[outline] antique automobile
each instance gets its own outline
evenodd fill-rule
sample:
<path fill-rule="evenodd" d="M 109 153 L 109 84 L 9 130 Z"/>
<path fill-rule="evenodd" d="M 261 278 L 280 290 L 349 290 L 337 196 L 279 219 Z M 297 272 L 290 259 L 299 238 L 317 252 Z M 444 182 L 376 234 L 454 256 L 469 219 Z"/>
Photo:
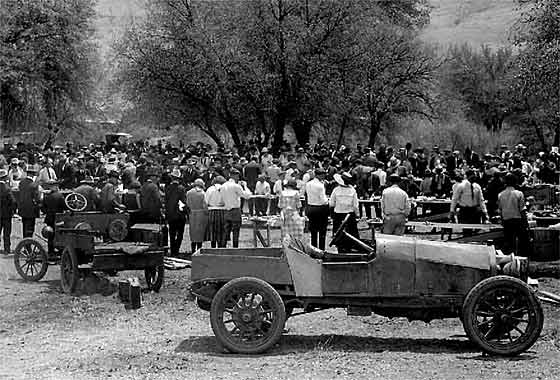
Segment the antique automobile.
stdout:
<path fill-rule="evenodd" d="M 164 269 L 163 262 L 167 249 L 167 233 L 165 225 L 143 224 L 130 225 L 130 213 L 105 213 L 93 211 L 84 211 L 88 202 L 81 194 L 71 193 L 65 197 L 66 211 L 56 215 L 55 228 L 45 226 L 41 232 L 41 236 L 23 239 L 16 247 L 14 254 L 14 264 L 19 276 L 28 281 L 39 281 L 45 276 L 49 265 L 61 265 L 61 285 L 64 292 L 71 293 L 76 289 L 79 279 L 89 272 L 98 271 L 114 276 L 121 270 L 144 270 L 147 285 L 150 290 L 159 291 L 163 283 Z M 53 244 L 50 253 L 41 240 L 46 243 L 52 237 Z"/>
<path fill-rule="evenodd" d="M 260 353 L 272 347 L 280 338 L 287 318 L 302 314 L 333 308 L 346 308 L 349 315 L 369 315 L 373 313 L 389 317 L 401 317 L 428 322 L 435 319 L 460 318 L 467 336 L 485 353 L 510 356 L 519 354 L 530 348 L 539 337 L 543 326 L 543 312 L 540 302 L 533 289 L 527 285 L 529 263 L 525 258 L 498 254 L 492 246 L 440 242 L 385 235 L 373 235 L 372 241 L 366 242 L 353 238 L 344 231 L 345 221 L 333 238 L 331 245 L 342 238 L 351 238 L 363 249 L 360 253 L 337 254 L 321 252 L 293 239 L 284 241 L 283 248 L 230 249 L 203 249 L 192 257 L 192 291 L 200 308 L 210 312 L 211 326 L 219 343 L 228 350 L 239 353 Z"/>

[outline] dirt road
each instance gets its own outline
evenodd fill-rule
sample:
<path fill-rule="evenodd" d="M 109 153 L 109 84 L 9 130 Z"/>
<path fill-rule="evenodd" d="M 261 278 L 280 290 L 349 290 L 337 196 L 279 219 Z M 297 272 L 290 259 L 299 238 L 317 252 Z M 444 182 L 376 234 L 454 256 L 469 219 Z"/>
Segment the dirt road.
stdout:
<path fill-rule="evenodd" d="M 50 267 L 47 277 L 39 283 L 28 283 L 18 280 L 10 257 L 0 257 L 0 347 L 2 351 L 0 379 L 207 379 L 492 379 L 560 379 L 560 310 L 545 306 L 545 327 L 541 337 L 531 351 L 512 359 L 485 357 L 465 338 L 461 324 L 456 320 L 435 321 L 429 324 L 379 317 L 346 317 L 344 310 L 331 310 L 290 319 L 287 324 L 289 331 L 272 351 L 265 355 L 247 356 L 228 354 L 218 348 L 210 326 L 208 314 L 195 306 L 188 292 L 189 270 L 170 272 L 161 293 L 145 293 L 142 309 L 134 311 L 126 310 L 116 297 L 98 295 L 74 297 L 60 293 L 58 267 Z M 560 293 L 560 281 L 544 280 L 541 288 Z M 140 273 L 126 272 L 120 276 L 135 275 L 141 277 Z"/>

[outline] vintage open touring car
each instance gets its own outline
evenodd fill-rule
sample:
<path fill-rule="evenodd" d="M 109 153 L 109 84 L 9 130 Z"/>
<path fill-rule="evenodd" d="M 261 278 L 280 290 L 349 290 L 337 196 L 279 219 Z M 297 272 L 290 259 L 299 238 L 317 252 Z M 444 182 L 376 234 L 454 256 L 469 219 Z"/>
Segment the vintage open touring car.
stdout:
<path fill-rule="evenodd" d="M 272 347 L 280 339 L 287 317 L 332 308 L 346 308 L 349 315 L 369 315 L 373 313 L 390 317 L 401 317 L 428 322 L 435 319 L 460 317 L 467 335 L 483 352 L 499 355 L 517 355 L 529 349 L 539 337 L 543 326 L 543 311 L 536 293 L 527 284 L 529 266 L 526 258 L 498 255 L 493 246 L 437 242 L 405 237 L 377 235 L 368 243 L 354 238 L 355 243 L 363 248 L 361 253 L 333 254 L 318 251 L 296 240 L 284 241 L 284 248 L 230 249 L 203 249 L 192 257 L 192 292 L 196 297 L 199 307 L 210 312 L 211 325 L 219 343 L 229 350 L 238 353 L 260 353 Z M 344 223 L 332 239 L 352 238 L 344 231 Z"/>

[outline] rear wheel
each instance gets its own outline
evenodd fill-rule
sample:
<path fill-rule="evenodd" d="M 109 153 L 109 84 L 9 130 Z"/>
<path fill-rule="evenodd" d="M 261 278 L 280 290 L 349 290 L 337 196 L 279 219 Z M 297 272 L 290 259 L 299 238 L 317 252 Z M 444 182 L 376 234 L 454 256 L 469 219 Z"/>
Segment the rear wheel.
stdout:
<path fill-rule="evenodd" d="M 62 253 L 61 260 L 61 285 L 63 292 L 69 294 L 73 293 L 76 289 L 79 281 L 80 276 L 80 272 L 79 272 L 77 255 L 74 249 L 69 248 L 65 248 Z"/>
<path fill-rule="evenodd" d="M 462 318 L 465 331 L 468 337 L 484 351 L 491 354 L 509 356 L 517 355 L 529 349 L 539 337 L 543 327 L 543 311 L 539 301 L 532 290 L 521 280 L 507 276 L 497 276 L 483 280 L 470 291 L 464 302 Z"/>
<path fill-rule="evenodd" d="M 24 238 L 16 247 L 14 253 L 14 265 L 18 273 L 24 280 L 31 281 L 40 281 L 45 275 L 48 268 L 48 256 L 46 251 L 40 243 L 31 238 Z"/>
<path fill-rule="evenodd" d="M 217 292 L 212 301 L 210 313 L 212 328 L 218 340 L 224 347 L 233 352 L 247 354 L 254 354 L 264 352 L 273 346 L 279 339 L 284 329 L 286 314 L 283 301 L 277 291 L 270 285 L 264 281 L 256 278 L 245 277 L 231 280 Z"/>

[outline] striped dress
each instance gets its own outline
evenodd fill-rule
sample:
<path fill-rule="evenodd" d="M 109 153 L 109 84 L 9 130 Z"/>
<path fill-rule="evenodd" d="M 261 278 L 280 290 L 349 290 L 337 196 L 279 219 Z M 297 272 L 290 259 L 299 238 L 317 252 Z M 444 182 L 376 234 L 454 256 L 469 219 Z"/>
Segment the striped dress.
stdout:
<path fill-rule="evenodd" d="M 288 189 L 281 191 L 278 206 L 281 210 L 282 223 L 281 234 L 283 239 L 288 235 L 295 239 L 303 240 L 304 234 L 305 220 L 299 214 L 299 210 L 301 207 L 300 194 L 297 190 Z"/>

